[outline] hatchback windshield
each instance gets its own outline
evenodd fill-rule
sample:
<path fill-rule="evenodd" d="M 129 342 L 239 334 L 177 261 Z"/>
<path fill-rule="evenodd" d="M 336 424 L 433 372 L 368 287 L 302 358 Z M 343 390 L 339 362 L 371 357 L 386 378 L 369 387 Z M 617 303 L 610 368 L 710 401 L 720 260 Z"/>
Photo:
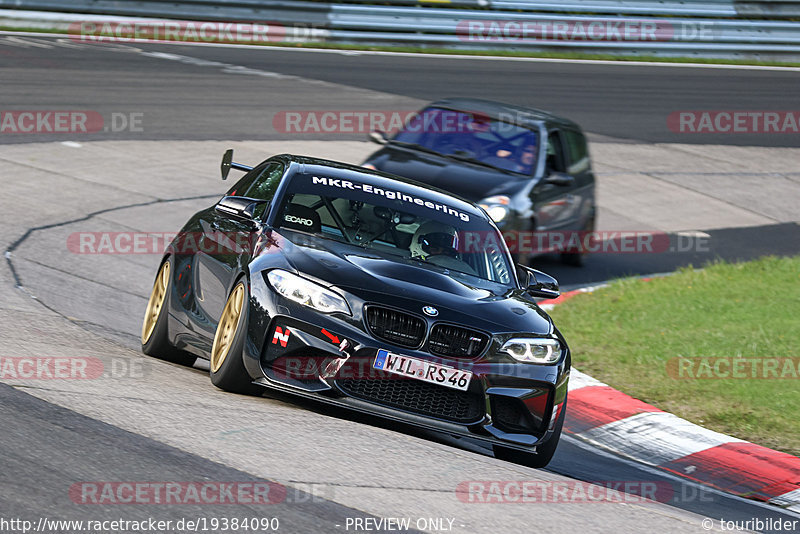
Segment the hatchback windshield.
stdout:
<path fill-rule="evenodd" d="M 527 128 L 478 114 L 431 107 L 412 117 L 392 141 L 398 144 L 414 145 L 446 156 L 476 162 L 503 170 L 525 175 L 531 175 L 535 167 L 539 151 L 539 137 L 537 132 Z"/>
<path fill-rule="evenodd" d="M 424 189 L 397 184 L 388 187 L 382 182 L 362 182 L 309 174 L 296 174 L 292 178 L 279 213 L 277 226 L 345 243 L 384 255 L 390 255 L 442 271 L 447 270 L 465 276 L 507 285 L 513 282 L 510 266 L 505 254 L 502 236 L 490 225 L 486 219 L 467 204 L 439 195 L 428 194 Z"/>

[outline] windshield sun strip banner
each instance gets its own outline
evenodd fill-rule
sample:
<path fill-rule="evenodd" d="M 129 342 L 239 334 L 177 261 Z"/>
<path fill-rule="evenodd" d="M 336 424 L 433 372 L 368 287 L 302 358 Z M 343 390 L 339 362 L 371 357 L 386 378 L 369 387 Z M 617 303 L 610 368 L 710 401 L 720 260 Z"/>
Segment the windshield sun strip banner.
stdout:
<path fill-rule="evenodd" d="M 457 218 L 464 222 L 470 222 L 470 214 L 442 203 L 419 197 L 415 195 L 389 188 L 337 178 L 323 177 L 314 175 L 310 176 L 312 185 L 319 185 L 342 190 L 360 191 L 365 193 L 382 197 L 391 200 L 397 200 L 423 207 Z"/>

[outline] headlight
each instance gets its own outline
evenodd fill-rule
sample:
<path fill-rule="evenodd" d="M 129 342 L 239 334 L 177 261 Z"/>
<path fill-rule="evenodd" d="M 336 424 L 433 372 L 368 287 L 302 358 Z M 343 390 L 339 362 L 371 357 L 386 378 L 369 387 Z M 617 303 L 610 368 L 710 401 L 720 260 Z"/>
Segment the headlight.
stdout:
<path fill-rule="evenodd" d="M 268 281 L 279 294 L 286 298 L 325 313 L 341 312 L 350 315 L 351 313 L 347 302 L 338 294 L 320 285 L 286 271 L 277 269 L 267 272 Z"/>
<path fill-rule="evenodd" d="M 488 206 L 484 208 L 487 212 L 491 219 L 495 222 L 500 222 L 508 215 L 509 211 L 505 206 Z"/>
<path fill-rule="evenodd" d="M 507 206 L 510 204 L 510 197 L 503 195 L 499 195 L 484 199 L 479 204 L 487 213 L 494 222 L 500 222 L 511 212 Z"/>
<path fill-rule="evenodd" d="M 559 359 L 561 355 L 561 345 L 557 339 L 545 338 L 512 338 L 504 343 L 499 351 L 508 354 L 518 361 L 529 363 L 546 364 L 556 363 Z"/>

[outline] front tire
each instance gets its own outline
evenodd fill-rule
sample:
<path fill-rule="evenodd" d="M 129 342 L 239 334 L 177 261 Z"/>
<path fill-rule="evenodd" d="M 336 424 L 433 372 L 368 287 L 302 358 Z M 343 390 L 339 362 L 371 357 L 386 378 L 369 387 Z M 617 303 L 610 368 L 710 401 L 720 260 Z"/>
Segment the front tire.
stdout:
<path fill-rule="evenodd" d="M 212 383 L 219 388 L 229 392 L 251 395 L 259 395 L 264 391 L 262 387 L 252 384 L 252 379 L 244 367 L 243 354 L 247 323 L 249 294 L 246 279 L 242 278 L 237 282 L 227 300 L 216 330 L 211 353 L 210 364 L 210 378 Z"/>
<path fill-rule="evenodd" d="M 581 247 L 574 249 L 569 249 L 560 253 L 560 259 L 563 264 L 575 267 L 582 267 L 586 264 L 588 253 Z M 595 217 L 593 214 L 584 226 L 581 237 L 581 243 L 584 243 L 585 235 L 594 231 L 595 227 Z"/>
<path fill-rule="evenodd" d="M 171 264 L 169 257 L 162 264 L 156 277 L 146 309 L 141 332 L 141 349 L 144 354 L 174 363 L 189 366 L 194 364 L 196 357 L 175 348 L 168 340 L 168 320 L 170 300 L 170 296 L 172 289 Z"/>
<path fill-rule="evenodd" d="M 544 468 L 549 464 L 556 450 L 561 435 L 566 412 L 567 402 L 566 397 L 562 409 L 553 431 L 551 438 L 544 445 L 537 447 L 537 453 L 532 453 L 509 448 L 499 445 L 493 445 L 494 456 L 499 459 L 535 468 Z"/>

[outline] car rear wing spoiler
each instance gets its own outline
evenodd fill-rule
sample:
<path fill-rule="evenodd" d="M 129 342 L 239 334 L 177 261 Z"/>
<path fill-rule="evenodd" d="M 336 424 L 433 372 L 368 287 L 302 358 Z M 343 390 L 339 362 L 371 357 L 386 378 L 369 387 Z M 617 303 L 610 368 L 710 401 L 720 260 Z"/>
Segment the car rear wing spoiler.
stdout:
<path fill-rule="evenodd" d="M 226 180 L 231 169 L 234 169 L 246 172 L 248 172 L 253 169 L 253 167 L 238 163 L 232 161 L 233 157 L 233 149 L 228 149 L 224 154 L 222 159 L 221 166 L 221 172 L 222 180 Z"/>

